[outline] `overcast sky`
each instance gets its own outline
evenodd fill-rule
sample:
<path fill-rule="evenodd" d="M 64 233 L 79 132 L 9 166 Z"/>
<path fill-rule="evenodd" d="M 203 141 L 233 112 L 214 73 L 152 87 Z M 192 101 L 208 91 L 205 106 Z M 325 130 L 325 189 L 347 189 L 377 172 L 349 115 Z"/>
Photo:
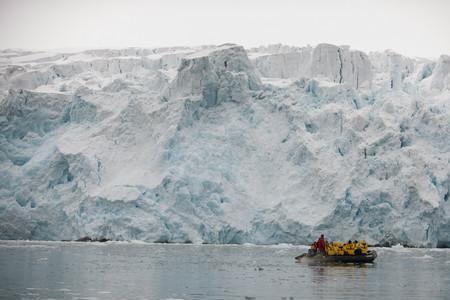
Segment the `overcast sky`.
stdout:
<path fill-rule="evenodd" d="M 81 0 L 0 0 L 0 48 L 52 49 L 71 48 L 125 47 L 136 46 L 140 47 L 159 46 L 217 44 L 233 42 L 247 47 L 277 43 L 301 46 L 325 42 L 340 45 L 349 45 L 353 48 L 366 51 L 392 49 L 408 56 L 438 57 L 441 53 L 450 54 L 450 0 L 309 0 L 270 0 L 151 0 L 147 1 Z"/>

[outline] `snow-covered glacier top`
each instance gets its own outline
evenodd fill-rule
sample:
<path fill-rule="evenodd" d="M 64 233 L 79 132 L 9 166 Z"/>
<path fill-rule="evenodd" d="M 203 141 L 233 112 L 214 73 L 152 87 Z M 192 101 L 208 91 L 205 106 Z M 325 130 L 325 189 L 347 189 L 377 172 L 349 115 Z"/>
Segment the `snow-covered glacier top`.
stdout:
<path fill-rule="evenodd" d="M 349 47 L 326 44 L 303 47 L 273 45 L 249 49 L 231 43 L 218 46 L 106 49 L 71 52 L 37 52 L 12 49 L 0 51 L 0 239 L 74 239 L 85 236 L 156 242 L 233 243 L 307 243 L 323 232 L 331 239 L 365 239 L 372 243 L 401 243 L 419 246 L 450 246 L 450 57 L 445 55 L 436 60 L 410 58 L 390 51 L 367 54 Z"/>

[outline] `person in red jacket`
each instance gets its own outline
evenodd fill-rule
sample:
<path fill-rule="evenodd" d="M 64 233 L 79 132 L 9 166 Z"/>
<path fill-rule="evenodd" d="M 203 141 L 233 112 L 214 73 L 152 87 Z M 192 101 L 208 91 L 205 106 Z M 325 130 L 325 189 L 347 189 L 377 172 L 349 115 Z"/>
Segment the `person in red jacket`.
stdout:
<path fill-rule="evenodd" d="M 325 251 L 326 245 L 326 241 L 323 234 L 321 234 L 321 235 L 317 242 L 317 246 L 318 252 L 323 254 L 327 253 Z"/>

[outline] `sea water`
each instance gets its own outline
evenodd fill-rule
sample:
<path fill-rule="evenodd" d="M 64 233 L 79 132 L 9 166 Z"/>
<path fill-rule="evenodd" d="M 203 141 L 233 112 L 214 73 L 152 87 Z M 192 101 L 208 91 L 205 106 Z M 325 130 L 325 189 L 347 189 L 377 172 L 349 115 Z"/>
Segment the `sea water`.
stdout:
<path fill-rule="evenodd" d="M 241 245 L 192 245 L 150 244 L 119 242 L 97 243 L 0 241 L 0 299 L 248 299 L 372 299 L 450 299 L 450 250 L 440 249 L 408 249 L 400 247 L 375 249 L 379 254 L 374 264 L 358 265 L 313 265 L 295 262 L 294 257 L 306 251 L 308 247 L 287 245 L 267 246 Z"/>

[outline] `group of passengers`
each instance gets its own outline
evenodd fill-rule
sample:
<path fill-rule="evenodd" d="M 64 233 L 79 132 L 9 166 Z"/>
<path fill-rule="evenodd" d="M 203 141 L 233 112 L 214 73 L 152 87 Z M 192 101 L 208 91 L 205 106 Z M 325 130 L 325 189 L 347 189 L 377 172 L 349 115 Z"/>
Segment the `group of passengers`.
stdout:
<path fill-rule="evenodd" d="M 343 243 L 335 241 L 331 242 L 327 242 L 323 234 L 321 234 L 320 238 L 310 246 L 312 247 L 309 250 L 310 254 L 320 253 L 324 255 L 362 255 L 367 254 L 368 248 L 367 243 L 363 240 L 358 241 L 356 240 L 352 242 L 350 239 L 347 243 Z"/>

